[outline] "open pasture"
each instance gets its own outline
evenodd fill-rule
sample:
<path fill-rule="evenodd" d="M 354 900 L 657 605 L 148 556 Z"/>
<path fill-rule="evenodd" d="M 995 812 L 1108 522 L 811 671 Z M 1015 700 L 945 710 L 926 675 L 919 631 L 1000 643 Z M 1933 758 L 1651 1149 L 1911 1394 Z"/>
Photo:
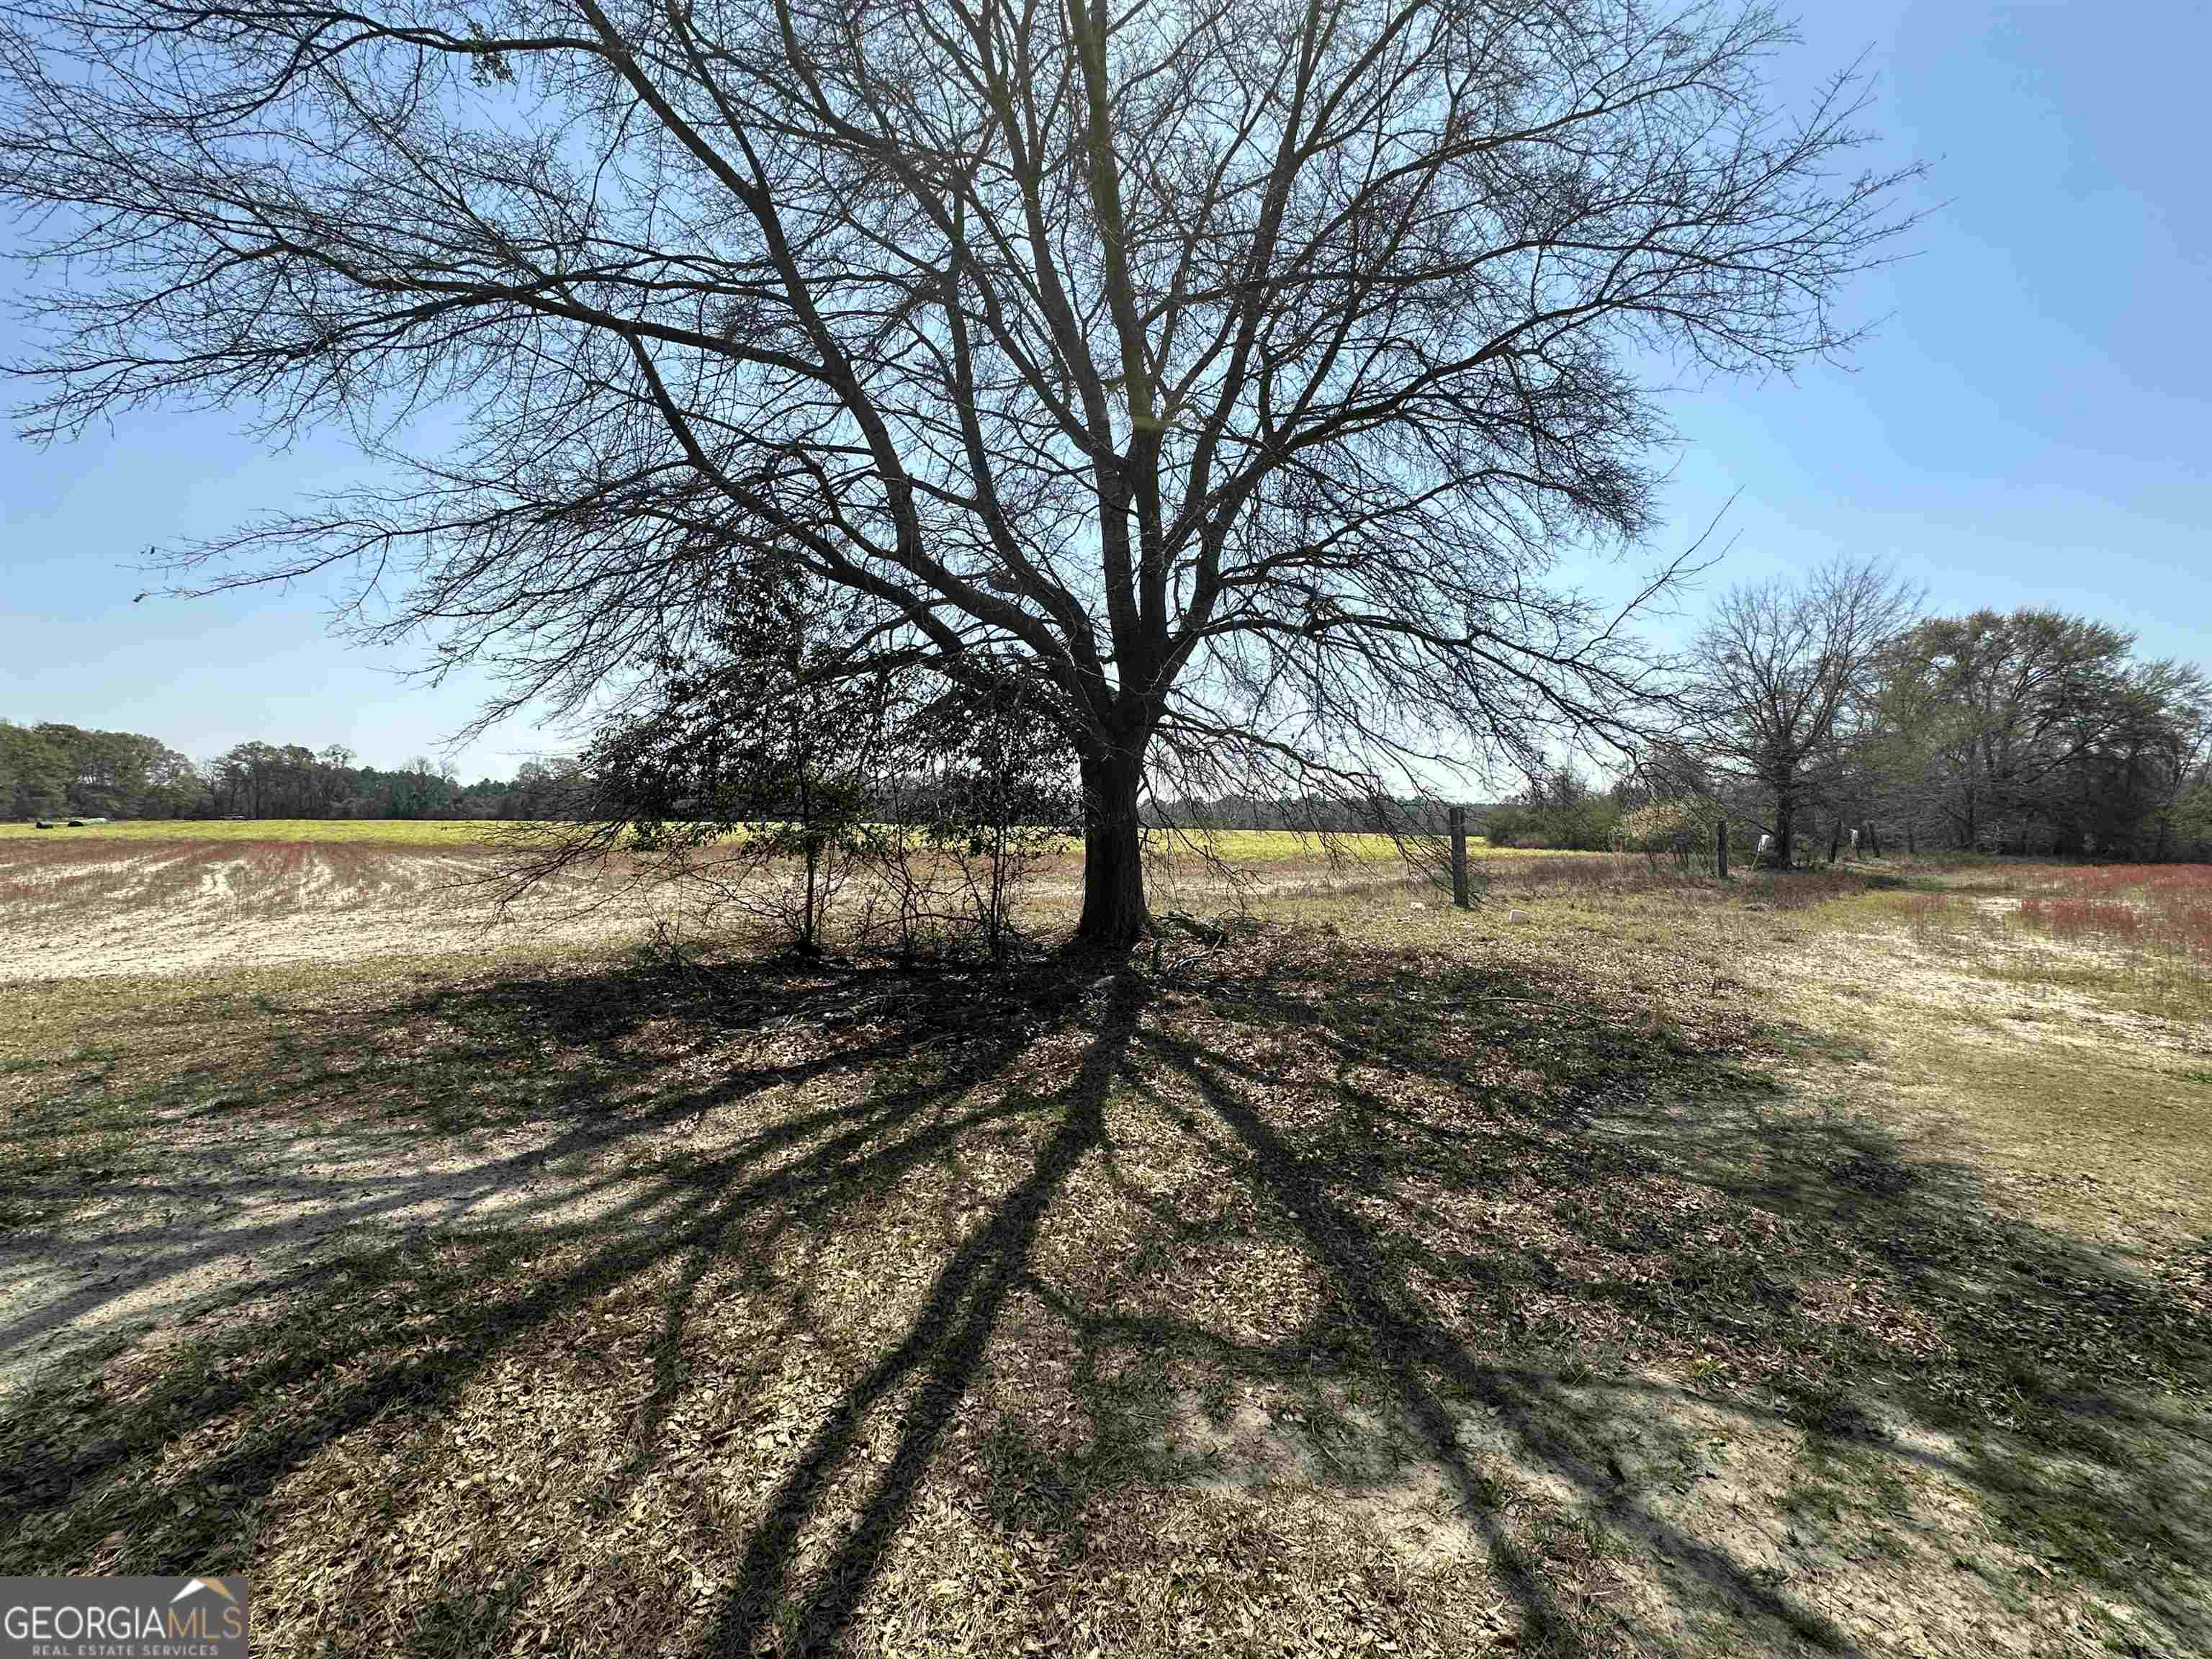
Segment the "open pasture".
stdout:
<path fill-rule="evenodd" d="M 482 844 L 459 841 L 442 847 L 370 842 L 132 838 L 0 842 L 0 979 L 54 979 L 92 974 L 197 973 L 286 961 L 363 959 L 394 952 L 480 954 L 512 942 L 609 938 L 650 923 L 651 907 L 609 882 L 573 878 L 549 884 L 517 907 L 501 908 L 496 853 Z"/>
<path fill-rule="evenodd" d="M 402 950 L 418 954 L 474 954 L 589 942 L 631 944 L 660 923 L 680 930 L 700 919 L 700 900 L 680 887 L 641 885 L 638 862 L 626 854 L 575 869 L 511 901 L 495 825 L 398 825 L 470 832 L 410 842 L 317 833 L 354 827 L 346 821 L 296 821 L 261 836 L 140 834 L 138 825 L 99 826 L 0 840 L 0 979 L 187 971 L 289 961 L 371 958 Z M 1395 844 L 1385 836 L 1333 838 L 1331 844 L 1279 832 L 1234 832 L 1207 842 L 1161 835 L 1153 885 L 1164 905 L 1218 908 L 1225 903 L 1404 886 L 1413 879 Z M 1070 848 L 1041 860 L 1027 896 L 1025 924 L 1047 930 L 1070 917 L 1080 893 L 1080 851 Z M 1492 854 L 1478 866 L 1486 878 L 1516 881 L 1567 866 L 1594 876 L 1614 869 L 1616 860 L 1589 854 Z"/>
<path fill-rule="evenodd" d="M 19 977 L 0 988 L 0 1572 L 233 1571 L 253 1575 L 257 1644 L 273 1651 L 468 1655 L 623 1647 L 662 1654 L 2194 1654 L 2212 1649 L 2212 1023 L 2144 990 L 2143 945 L 2009 921 L 2029 895 L 2148 903 L 2135 886 L 2058 869 L 1876 865 L 1713 884 L 1614 859 L 1501 860 L 1471 915 L 1411 886 L 1302 879 L 1261 892 L 1218 946 L 1185 940 L 1117 970 L 1036 958 L 1013 975 L 769 958 L 744 943 L 644 963 L 617 935 L 553 934 L 492 957 L 427 952 L 441 888 L 392 896 L 418 923 L 353 955 L 184 974 Z M 295 908 L 329 931 L 378 913 L 307 898 Z M 308 848 L 252 856 L 302 892 Z"/>
<path fill-rule="evenodd" d="M 273 842 L 323 844 L 362 843 L 456 848 L 494 844 L 519 828 L 501 821 L 353 819 L 226 820 L 142 820 L 41 830 L 28 823 L 0 823 L 0 842 L 19 839 L 59 844 L 112 841 Z M 1398 844 L 1388 835 L 1352 834 L 1322 837 L 1283 830 L 1155 830 L 1146 837 L 1158 856 L 1188 861 L 1214 858 L 1236 866 L 1391 862 L 1401 858 Z M 1473 837 L 1470 851 L 1490 856 L 1528 857 L 1530 854 L 1492 853 L 1479 837 Z"/>
<path fill-rule="evenodd" d="M 1861 901 L 1863 907 L 1905 918 L 1918 946 L 1985 976 L 2055 990 L 2075 985 L 2182 1018 L 2212 1018 L 2212 866 L 2100 866 L 1978 861 L 1960 864 L 1904 890 L 1877 889 Z"/>

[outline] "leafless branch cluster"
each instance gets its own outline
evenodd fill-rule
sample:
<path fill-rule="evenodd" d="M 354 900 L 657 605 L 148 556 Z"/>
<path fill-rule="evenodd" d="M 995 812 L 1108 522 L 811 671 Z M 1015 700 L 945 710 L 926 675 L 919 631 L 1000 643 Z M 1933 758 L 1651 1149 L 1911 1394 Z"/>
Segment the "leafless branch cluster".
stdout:
<path fill-rule="evenodd" d="M 272 436 L 334 421 L 409 470 L 404 485 L 328 501 L 175 555 L 198 587 L 349 568 L 356 623 L 379 637 L 428 635 L 442 663 L 488 662 L 506 677 L 489 720 L 537 698 L 571 709 L 687 635 L 731 560 L 772 554 L 873 602 L 854 671 L 913 665 L 961 682 L 1012 658 L 1047 681 L 1093 809 L 1087 933 L 1124 939 L 1142 921 L 1135 804 L 1148 775 L 1185 795 L 1221 785 L 1369 789 L 1491 756 L 1533 759 L 1563 729 L 1618 733 L 1650 681 L 1624 623 L 1553 580 L 1564 550 L 1635 540 L 1652 526 L 1651 447 L 1665 436 L 1639 369 L 1661 351 L 1721 371 L 1784 367 L 1850 343 L 1838 290 L 1892 246 L 1897 174 L 1851 173 L 1864 90 L 1848 76 L 1794 120 L 1769 106 L 1764 65 L 1787 31 L 1765 7 L 1613 0 L 1165 0 L 1113 13 L 1098 0 L 0 0 L 0 190 L 45 228 L 28 430 L 56 437 L 145 402 L 254 409 Z"/>
<path fill-rule="evenodd" d="M 1722 597 L 1695 649 L 1696 678 L 1692 696 L 1701 757 L 1725 775 L 1749 784 L 1771 812 L 1776 858 L 1787 868 L 1801 820 L 1816 802 L 1833 803 L 1839 781 L 1857 758 L 1857 744 L 1877 728 L 1881 659 L 1917 617 L 1918 592 L 1879 559 L 1838 558 L 1793 581 L 1779 580 L 1739 586 Z"/>

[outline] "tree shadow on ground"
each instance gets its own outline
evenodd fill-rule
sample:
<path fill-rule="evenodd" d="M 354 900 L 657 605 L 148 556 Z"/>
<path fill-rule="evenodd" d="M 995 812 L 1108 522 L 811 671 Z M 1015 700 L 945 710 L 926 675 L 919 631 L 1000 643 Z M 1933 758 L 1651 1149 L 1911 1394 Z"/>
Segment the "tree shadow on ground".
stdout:
<path fill-rule="evenodd" d="M 793 963 L 471 982 L 268 1011 L 267 1076 L 228 1075 L 212 1126 L 175 1110 L 151 1133 L 192 1139 L 214 1200 L 167 1227 L 116 1218 L 104 1237 L 142 1295 L 236 1255 L 262 1194 L 307 1145 L 343 1172 L 322 1194 L 331 1226 L 292 1261 L 272 1219 L 262 1269 L 193 1297 L 153 1340 L 55 1364 L 0 1415 L 0 1567 L 10 1572 L 246 1571 L 278 1645 L 455 1652 L 529 1645 L 727 1653 L 1042 1647 L 1075 1651 L 1341 1650 L 1372 1638 L 1417 1652 L 1692 1647 L 1849 1652 L 1885 1646 L 1869 1595 L 1917 1603 L 1923 1646 L 2059 1605 L 2078 1623 L 2113 1601 L 2148 1641 L 2212 1642 L 2202 1601 L 2203 1283 L 2132 1273 L 2007 1212 L 1968 1168 L 1917 1158 L 1858 1112 L 1808 1100 L 1741 1000 L 1690 979 L 1639 994 L 1564 965 L 1540 972 L 1264 930 L 1165 976 L 1036 963 L 1012 979 Z M 26 1340 L 52 1310 L 15 1314 L 0 1339 Z"/>

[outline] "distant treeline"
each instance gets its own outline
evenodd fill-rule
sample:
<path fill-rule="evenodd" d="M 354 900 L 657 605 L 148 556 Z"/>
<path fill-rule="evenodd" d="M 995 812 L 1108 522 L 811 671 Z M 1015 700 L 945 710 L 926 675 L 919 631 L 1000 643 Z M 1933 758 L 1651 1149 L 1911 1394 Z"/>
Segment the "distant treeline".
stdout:
<path fill-rule="evenodd" d="M 0 817 L 16 819 L 68 816 L 188 819 L 223 818 L 532 819 L 556 815 L 571 795 L 563 789 L 564 769 L 559 763 L 526 763 L 512 780 L 487 778 L 467 783 L 424 757 L 393 770 L 354 764 L 350 750 L 248 742 L 200 763 L 142 733 L 89 730 L 57 722 L 23 726 L 0 720 Z"/>
<path fill-rule="evenodd" d="M 246 743 L 200 763 L 143 734 L 90 730 L 58 723 L 22 726 L 0 720 L 0 817 L 16 818 L 76 815 L 125 818 L 340 818 L 543 821 L 589 811 L 593 797 L 570 762 L 525 762 L 514 779 L 484 778 L 469 783 L 424 757 L 393 770 L 356 765 L 346 748 Z M 1446 808 L 1413 798 L 1355 803 L 1325 798 L 1225 796 L 1217 800 L 1159 802 L 1146 814 L 1152 824 L 1223 830 L 1288 830 L 1308 833 L 1443 833 Z M 1470 807 L 1472 828 L 1492 807 Z"/>
<path fill-rule="evenodd" d="M 1442 835 L 1448 831 L 1449 806 L 1442 801 L 1410 797 L 1354 799 L 1314 795 L 1267 798 L 1245 795 L 1227 795 L 1207 800 L 1173 800 L 1147 805 L 1143 815 L 1148 826 L 1214 830 L 1286 830 L 1311 835 L 1355 834 Z M 1484 818 L 1498 808 L 1487 804 L 1466 804 L 1470 834 L 1480 834 Z"/>
<path fill-rule="evenodd" d="M 1738 842 L 1795 831 L 1796 860 L 1822 859 L 1860 828 L 1888 848 L 2154 861 L 2212 860 L 2212 685 L 2194 665 L 2136 657 L 2132 635 L 2089 619 L 2038 609 L 1908 620 L 1863 645 L 1855 662 L 1836 647 L 1832 590 L 1759 591 L 1737 599 L 1698 643 L 1703 678 L 1688 701 L 1678 738 L 1651 746 L 1628 776 L 1595 781 L 1561 765 L 1484 818 L 1494 844 L 1596 848 L 1616 843 L 1630 815 L 1658 801 L 1694 805 L 1702 823 L 1725 815 Z"/>
<path fill-rule="evenodd" d="M 1856 828 L 1886 847 L 2149 860 L 2212 860 L 2212 682 L 2194 665 L 2137 659 L 2130 635 L 2087 619 L 2039 610 L 1930 618 L 1911 614 L 1890 578 L 1869 566 L 1820 571 L 1801 586 L 1738 590 L 1698 641 L 1680 693 L 1661 708 L 1675 726 L 1609 778 L 1557 764 L 1510 801 L 1468 805 L 1468 829 L 1500 846 L 1601 849 L 1649 839 L 1655 817 L 1707 826 L 1723 816 L 1744 845 L 1768 833 L 1799 862 L 1840 845 Z M 548 820 L 622 817 L 604 744 L 589 762 L 526 763 L 514 779 L 462 780 L 424 757 L 394 770 L 356 765 L 345 748 L 246 743 L 200 763 L 143 734 L 0 721 L 0 816 Z M 1444 805 L 1416 798 L 1361 799 L 1318 795 L 1158 800 L 1145 814 L 1155 827 L 1439 835 L 1448 828 Z M 931 787 L 907 759 L 889 779 L 858 770 L 848 782 L 863 813 L 910 813 Z M 704 815 L 697 779 L 671 775 L 657 809 L 663 818 Z M 726 749 L 733 714 L 702 726 L 708 750 Z"/>

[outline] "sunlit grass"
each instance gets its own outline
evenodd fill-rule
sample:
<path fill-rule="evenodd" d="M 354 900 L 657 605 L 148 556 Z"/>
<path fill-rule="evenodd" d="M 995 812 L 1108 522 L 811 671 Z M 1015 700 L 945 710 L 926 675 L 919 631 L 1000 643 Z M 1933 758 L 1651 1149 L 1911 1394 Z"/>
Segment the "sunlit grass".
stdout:
<path fill-rule="evenodd" d="M 1401 858 L 1401 843 L 1390 836 L 1380 834 L 1343 834 L 1325 836 L 1290 830 L 1212 830 L 1153 829 L 1146 832 L 1149 849 L 1170 857 L 1212 857 L 1232 865 L 1313 862 L 1389 863 Z M 1495 855 L 1480 837 L 1469 837 L 1470 854 Z"/>
<path fill-rule="evenodd" d="M 2039 880 L 2022 895 L 2019 913 L 2021 924 L 2059 939 L 2114 944 L 2178 958 L 2199 975 L 2212 976 L 2212 865 L 2153 866 L 2096 866 L 2065 869 L 2056 879 Z"/>
<path fill-rule="evenodd" d="M 392 1615 L 422 1652 L 591 1647 L 599 1632 L 653 1619 L 651 1650 L 738 1650 L 830 1609 L 843 1632 L 913 1632 L 898 1652 L 956 1649 L 961 1608 L 987 1606 L 1007 1652 L 1090 1621 L 1103 1653 L 1186 1653 L 1238 1624 L 1254 1559 L 1279 1575 L 1254 1622 L 1302 1633 L 1300 1652 L 1638 1651 L 1614 1571 L 1644 1573 L 1689 1656 L 1875 1647 L 1872 1616 L 1930 1580 L 1962 1587 L 1913 1651 L 1961 1651 L 1970 1616 L 2021 1638 L 2101 1597 L 2172 1651 L 2202 1650 L 2200 1513 L 2181 1453 L 2203 1395 L 2194 1208 L 2176 1172 L 2203 1159 L 2202 1062 L 2110 1027 L 2098 1047 L 2060 1016 L 1992 1037 L 2034 1007 L 1974 974 L 1966 937 L 1931 969 L 1871 870 L 1683 878 L 1638 858 L 1488 858 L 1474 913 L 1383 876 L 1271 888 L 1218 943 L 1180 936 L 1117 972 L 1034 957 L 1012 977 L 723 952 L 632 966 L 621 949 L 463 963 L 424 954 L 0 987 L 0 1219 L 84 1271 L 40 1270 L 47 1307 L 90 1285 L 88 1307 L 0 1413 L 0 1570 L 251 1570 L 268 1644 L 290 1650 Z M 274 842 L 128 849 L 124 857 L 226 862 L 235 903 L 294 884 L 293 861 L 458 863 L 455 852 L 315 849 Z M 1702 1567 L 1665 1573 L 1630 1512 L 1679 1534 Z"/>
<path fill-rule="evenodd" d="M 2058 1652 L 2087 1606 L 2119 1605 L 2162 1652 L 2205 1650 L 2193 1434 L 2202 1407 L 2203 1060 L 2146 1023 L 2088 1022 L 2102 988 L 2027 994 L 1990 976 L 2027 949 L 2096 961 L 2014 921 L 2008 951 L 1966 918 L 2014 909 L 1993 872 L 1886 866 L 1714 878 L 1634 858 L 1488 855 L 1472 915 L 1368 844 L 1352 879 L 1321 876 L 1316 844 L 1247 833 L 1216 848 L 1260 867 L 1251 914 L 1215 941 L 1178 933 L 1118 969 L 1032 956 L 1016 975 L 778 958 L 737 937 L 680 960 L 609 945 L 459 962 L 394 932 L 395 953 L 195 974 L 0 983 L 0 1225 L 40 1239 L 39 1307 L 86 1303 L 0 1412 L 0 1571 L 252 1571 L 261 1628 L 286 1651 L 392 1618 L 416 1651 L 576 1650 L 651 1619 L 650 1650 L 740 1650 L 829 1612 L 833 1636 L 896 1630 L 908 1654 L 957 1648 L 963 1608 L 988 1607 L 995 1648 L 1048 1650 L 1078 1626 L 1116 1654 L 1231 1650 L 1255 1559 L 1276 1575 L 1253 1624 L 1301 1633 L 1300 1652 L 1640 1651 L 1616 1572 L 1643 1574 L 1686 1656 L 1879 1647 L 1874 1620 L 1930 1581 L 1960 1588 L 1915 1629 L 1916 1651 L 1965 1651 L 1969 1620 Z M 403 866 L 491 864 L 459 847 L 319 848 L 262 842 L 0 848 L 35 906 L 57 885 L 95 920 L 152 887 L 191 898 L 216 868 L 248 921 Z M 1667 1569 L 1627 1514 L 1678 1534 L 1696 1570 Z"/>

